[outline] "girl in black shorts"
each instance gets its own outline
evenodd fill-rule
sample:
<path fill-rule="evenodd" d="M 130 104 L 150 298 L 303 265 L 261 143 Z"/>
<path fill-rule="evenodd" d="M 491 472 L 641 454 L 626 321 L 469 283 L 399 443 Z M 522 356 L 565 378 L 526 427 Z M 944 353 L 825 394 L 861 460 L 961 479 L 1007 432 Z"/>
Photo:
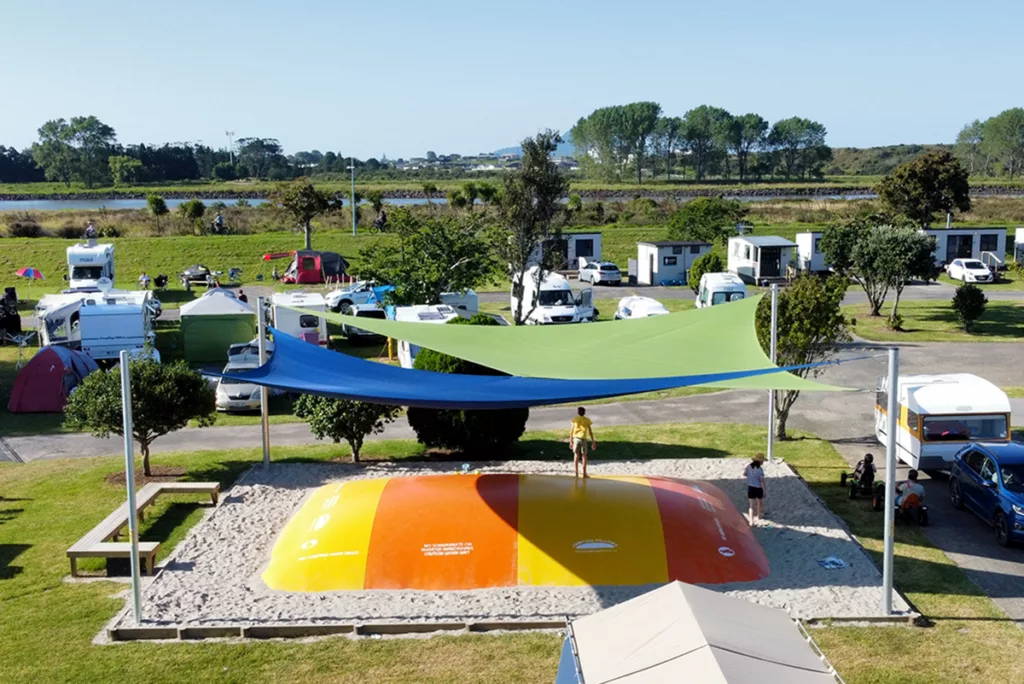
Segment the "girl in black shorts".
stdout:
<path fill-rule="evenodd" d="M 763 454 L 757 453 L 744 471 L 747 487 L 749 508 L 748 512 L 749 522 L 753 526 L 756 520 L 760 520 L 763 510 L 763 501 L 765 494 L 765 477 L 762 465 L 764 458 Z"/>

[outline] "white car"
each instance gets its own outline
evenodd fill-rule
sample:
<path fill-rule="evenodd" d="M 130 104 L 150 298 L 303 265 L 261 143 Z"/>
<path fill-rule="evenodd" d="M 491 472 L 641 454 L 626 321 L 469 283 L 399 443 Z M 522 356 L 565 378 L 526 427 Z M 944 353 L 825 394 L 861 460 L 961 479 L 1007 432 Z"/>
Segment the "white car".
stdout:
<path fill-rule="evenodd" d="M 375 304 L 368 304 L 364 305 L 355 305 L 350 308 L 349 313 L 357 318 L 361 318 L 383 320 L 387 320 L 387 315 L 384 309 L 380 308 Z M 345 324 L 342 327 L 342 333 L 350 342 L 354 342 L 363 340 L 370 341 L 383 337 L 376 333 Z"/>
<path fill-rule="evenodd" d="M 335 313 L 349 314 L 351 307 L 355 306 L 378 303 L 377 295 L 374 291 L 375 282 L 371 281 L 357 281 L 349 286 L 330 292 L 324 297 L 328 308 Z"/>
<path fill-rule="evenodd" d="M 222 377 L 218 380 L 216 388 L 216 409 L 223 412 L 242 411 L 255 411 L 260 409 L 261 405 L 260 386 L 242 381 Z M 230 362 L 223 369 L 224 373 L 257 368 L 259 363 L 245 362 Z"/>
<path fill-rule="evenodd" d="M 988 283 L 993 281 L 993 275 L 990 269 L 978 259 L 954 259 L 947 267 L 947 274 L 951 279 L 966 282 Z"/>
<path fill-rule="evenodd" d="M 617 285 L 621 284 L 622 279 L 622 275 L 617 265 L 611 262 L 601 261 L 603 262 L 589 262 L 580 268 L 578 277 L 581 282 L 589 282 L 595 285 L 602 284 Z"/>
<path fill-rule="evenodd" d="M 229 365 L 254 364 L 258 365 L 259 359 L 258 338 L 245 343 L 238 343 L 230 345 L 228 349 L 228 359 Z M 267 338 L 266 345 L 266 349 L 268 356 L 272 355 L 274 351 L 274 342 Z"/>
<path fill-rule="evenodd" d="M 652 298 L 640 296 L 629 296 L 621 299 L 613 319 L 620 320 L 643 318 L 652 316 L 665 315 L 670 313 L 663 304 Z"/>

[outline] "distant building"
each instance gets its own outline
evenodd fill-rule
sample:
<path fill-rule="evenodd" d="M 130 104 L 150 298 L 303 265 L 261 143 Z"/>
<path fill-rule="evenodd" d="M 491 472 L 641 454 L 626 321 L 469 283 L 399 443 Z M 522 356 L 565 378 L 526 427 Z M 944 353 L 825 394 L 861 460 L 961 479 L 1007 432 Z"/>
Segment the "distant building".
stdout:
<path fill-rule="evenodd" d="M 640 285 L 660 285 L 684 283 L 688 280 L 688 272 L 694 261 L 712 250 L 711 243 L 691 241 L 663 241 L 659 242 L 638 242 L 636 282 Z"/>
<path fill-rule="evenodd" d="M 734 273 L 748 283 L 759 284 L 763 281 L 785 277 L 787 267 L 795 264 L 795 252 L 797 244 L 784 238 L 776 236 L 758 236 L 742 235 L 728 238 L 728 271 Z"/>

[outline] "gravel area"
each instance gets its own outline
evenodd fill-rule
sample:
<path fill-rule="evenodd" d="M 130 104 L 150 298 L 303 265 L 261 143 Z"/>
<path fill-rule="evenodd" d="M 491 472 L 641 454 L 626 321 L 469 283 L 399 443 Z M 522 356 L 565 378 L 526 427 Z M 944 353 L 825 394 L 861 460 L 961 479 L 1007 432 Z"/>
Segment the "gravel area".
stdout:
<path fill-rule="evenodd" d="M 408 622 L 554 619 L 591 613 L 651 590 L 655 586 L 520 587 L 457 591 L 341 591 L 316 594 L 275 592 L 260 579 L 278 533 L 311 492 L 323 484 L 351 479 L 455 472 L 461 463 L 362 464 L 275 464 L 268 473 L 258 466 L 248 471 L 179 545 L 159 575 L 144 587 L 143 625 L 201 626 L 354 622 Z M 843 525 L 785 464 L 765 464 L 768 488 L 765 513 L 768 522 L 753 529 L 770 562 L 770 577 L 756 582 L 712 585 L 708 588 L 771 606 L 787 608 L 797 617 L 810 618 L 879 616 L 881 609 L 881 575 Z M 741 512 L 746 510 L 746 488 L 741 476 L 745 459 L 703 459 L 592 463 L 592 475 L 654 475 L 710 482 L 723 490 Z M 483 472 L 571 474 L 571 462 L 512 462 L 473 464 Z M 848 567 L 827 570 L 818 561 L 834 556 L 842 559 Z M 126 627 L 135 624 L 128 610 L 112 626 Z M 894 608 L 906 612 L 909 606 L 897 595 Z"/>

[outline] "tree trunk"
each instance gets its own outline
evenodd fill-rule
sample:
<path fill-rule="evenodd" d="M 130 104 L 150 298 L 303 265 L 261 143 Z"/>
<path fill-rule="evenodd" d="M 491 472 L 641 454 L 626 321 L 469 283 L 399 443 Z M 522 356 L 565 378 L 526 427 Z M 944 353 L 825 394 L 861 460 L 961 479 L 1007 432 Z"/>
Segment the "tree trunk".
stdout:
<path fill-rule="evenodd" d="M 140 447 L 143 458 L 143 469 L 145 477 L 151 477 L 150 458 L 149 442 L 140 441 Z"/>
<path fill-rule="evenodd" d="M 776 394 L 775 419 L 775 438 L 779 440 L 784 440 L 788 439 L 786 430 L 789 413 L 792 407 L 799 396 L 800 391 L 778 391 Z"/>
<path fill-rule="evenodd" d="M 362 445 L 362 440 L 350 440 L 349 442 L 352 452 L 352 459 L 354 463 L 359 463 L 359 457 Z"/>
<path fill-rule="evenodd" d="M 898 330 L 896 323 L 898 312 L 898 308 L 902 287 L 895 288 L 895 295 L 889 319 L 889 327 L 894 330 Z"/>
<path fill-rule="evenodd" d="M 309 221 L 305 221 L 304 228 L 305 250 L 311 250 L 311 225 Z"/>

